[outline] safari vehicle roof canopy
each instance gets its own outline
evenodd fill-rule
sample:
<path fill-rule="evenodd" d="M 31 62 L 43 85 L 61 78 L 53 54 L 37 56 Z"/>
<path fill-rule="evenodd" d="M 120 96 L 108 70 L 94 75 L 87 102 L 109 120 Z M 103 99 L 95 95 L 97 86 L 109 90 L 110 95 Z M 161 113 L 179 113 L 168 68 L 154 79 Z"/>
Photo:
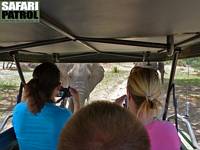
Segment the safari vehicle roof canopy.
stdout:
<path fill-rule="evenodd" d="M 67 0 L 40 0 L 41 13 L 40 23 L 0 23 L 0 61 L 8 61 L 13 60 L 10 54 L 17 53 L 18 60 L 22 62 L 42 62 L 46 61 L 63 62 L 113 62 L 144 61 L 164 61 L 172 58 L 173 49 L 180 51 L 179 58 L 184 58 L 200 56 L 200 10 L 199 12 L 200 1 L 196 0 L 167 0 L 156 0 L 152 1 L 142 0 L 78 0 L 71 1 Z"/>

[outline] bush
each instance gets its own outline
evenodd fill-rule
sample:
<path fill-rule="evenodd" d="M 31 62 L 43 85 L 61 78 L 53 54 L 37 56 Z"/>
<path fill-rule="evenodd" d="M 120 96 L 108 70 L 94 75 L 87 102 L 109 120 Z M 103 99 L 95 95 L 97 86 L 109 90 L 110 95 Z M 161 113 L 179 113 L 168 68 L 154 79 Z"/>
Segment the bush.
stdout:
<path fill-rule="evenodd" d="M 190 65 L 190 66 L 199 70 L 200 68 L 200 57 L 196 57 L 194 58 L 180 59 L 178 61 L 177 65 L 180 66 L 185 66 Z M 171 64 L 172 61 L 166 61 L 165 64 Z"/>

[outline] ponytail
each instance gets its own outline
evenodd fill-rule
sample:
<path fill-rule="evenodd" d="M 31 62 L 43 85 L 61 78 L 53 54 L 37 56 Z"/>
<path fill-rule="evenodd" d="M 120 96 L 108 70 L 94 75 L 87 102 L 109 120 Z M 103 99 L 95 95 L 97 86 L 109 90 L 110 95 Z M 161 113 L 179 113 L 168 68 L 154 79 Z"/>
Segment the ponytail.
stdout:
<path fill-rule="evenodd" d="M 40 94 L 42 93 L 38 91 L 39 89 L 38 83 L 39 84 L 37 79 L 31 79 L 25 86 L 24 99 L 26 99 L 29 101 L 27 102 L 29 110 L 34 114 L 37 114 L 35 113 L 40 112 L 44 105 L 46 101 L 45 100 L 43 95 Z"/>
<path fill-rule="evenodd" d="M 46 102 L 50 101 L 54 90 L 60 83 L 60 72 L 56 65 L 51 63 L 44 63 L 36 67 L 33 73 L 33 77 L 25 86 L 24 95 L 24 99 L 28 100 L 27 101 L 28 107 L 31 113 L 35 114 L 41 111 L 41 110 L 44 106 Z"/>
<path fill-rule="evenodd" d="M 138 117 L 136 118 L 141 118 L 141 116 L 146 117 L 151 116 L 155 116 L 157 113 L 158 115 L 159 109 L 162 105 L 160 101 L 156 99 L 151 100 L 147 99 L 144 99 L 142 103 L 137 110 L 136 116 Z"/>

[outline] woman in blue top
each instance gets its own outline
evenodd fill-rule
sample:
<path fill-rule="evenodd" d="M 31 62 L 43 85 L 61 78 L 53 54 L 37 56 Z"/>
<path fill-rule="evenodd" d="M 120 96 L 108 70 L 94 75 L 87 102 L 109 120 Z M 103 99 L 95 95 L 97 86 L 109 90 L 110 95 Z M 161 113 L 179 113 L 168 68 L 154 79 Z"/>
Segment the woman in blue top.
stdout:
<path fill-rule="evenodd" d="M 58 107 L 54 103 L 54 99 L 58 94 L 60 87 L 60 72 L 56 65 L 49 63 L 43 63 L 36 67 L 33 73 L 33 78 L 25 85 L 24 98 L 27 100 L 16 105 L 14 109 L 13 116 L 13 125 L 16 135 L 19 144 L 20 150 L 57 150 L 57 145 L 59 138 L 60 133 L 66 122 L 68 121 L 72 114 L 68 109 Z M 77 91 L 71 88 L 70 87 L 70 92 L 73 97 L 74 107 L 75 112 L 80 108 L 79 101 L 79 97 Z"/>

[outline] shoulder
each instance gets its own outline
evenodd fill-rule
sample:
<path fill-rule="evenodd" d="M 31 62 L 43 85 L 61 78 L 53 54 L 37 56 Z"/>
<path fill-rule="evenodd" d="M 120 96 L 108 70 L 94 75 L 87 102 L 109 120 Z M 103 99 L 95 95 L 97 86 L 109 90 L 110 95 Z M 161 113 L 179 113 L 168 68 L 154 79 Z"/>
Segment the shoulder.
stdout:
<path fill-rule="evenodd" d="M 169 130 L 173 131 L 177 131 L 176 130 L 175 126 L 171 123 L 167 121 L 164 121 L 156 120 L 146 126 L 148 130 L 148 127 L 150 129 L 155 128 L 157 130 L 161 129 L 161 130 L 165 131 L 169 131 Z"/>
<path fill-rule="evenodd" d="M 162 121 L 156 120 L 150 123 L 151 124 L 146 125 L 146 128 L 150 138 L 151 144 L 153 148 L 151 149 L 159 149 L 162 145 L 162 147 L 164 146 L 166 150 L 171 149 L 171 150 L 180 149 L 180 140 L 178 136 L 178 133 L 175 127 L 172 123 L 166 121 Z"/>
<path fill-rule="evenodd" d="M 27 109 L 27 103 L 25 102 L 21 102 L 19 103 L 14 107 L 13 112 L 20 111 Z"/>
<path fill-rule="evenodd" d="M 175 126 L 171 123 L 167 121 L 164 121 L 156 120 L 146 126 L 147 131 L 149 135 L 152 145 L 155 146 L 157 145 L 158 147 L 160 146 L 164 146 L 168 149 L 174 150 L 175 149 L 180 149 L 180 141 L 177 130 L 176 130 Z M 159 145 L 157 140 L 159 137 Z M 166 140 L 167 138 L 167 142 Z"/>
<path fill-rule="evenodd" d="M 13 112 L 13 120 L 12 118 L 13 125 L 17 126 L 15 125 L 22 121 L 19 120 L 23 120 L 26 115 L 28 111 L 27 103 L 25 102 L 21 102 L 19 103 L 14 107 Z"/>
<path fill-rule="evenodd" d="M 163 129 L 170 130 L 175 130 L 176 131 L 175 125 L 167 121 L 157 121 L 157 125 L 162 127 Z"/>
<path fill-rule="evenodd" d="M 46 107 L 48 109 L 44 110 L 47 111 L 43 114 L 46 114 L 47 113 L 50 118 L 54 120 L 54 121 L 58 123 L 59 128 L 63 128 L 63 127 L 67 121 L 71 118 L 72 114 L 68 109 L 64 108 L 62 108 L 53 104 L 47 104 Z"/>
<path fill-rule="evenodd" d="M 162 137 L 164 137 L 168 139 L 169 140 L 179 141 L 178 133 L 174 125 L 171 123 L 167 121 L 162 121 L 156 120 L 154 121 L 148 125 L 147 124 L 146 128 L 150 136 L 159 135 Z"/>
<path fill-rule="evenodd" d="M 59 116 L 57 115 L 62 116 L 68 116 L 68 117 L 72 115 L 71 111 L 67 110 L 69 109 L 63 108 L 62 108 L 53 104 L 46 104 L 46 106 L 48 109 L 49 112 L 50 110 L 53 114 Z"/>

